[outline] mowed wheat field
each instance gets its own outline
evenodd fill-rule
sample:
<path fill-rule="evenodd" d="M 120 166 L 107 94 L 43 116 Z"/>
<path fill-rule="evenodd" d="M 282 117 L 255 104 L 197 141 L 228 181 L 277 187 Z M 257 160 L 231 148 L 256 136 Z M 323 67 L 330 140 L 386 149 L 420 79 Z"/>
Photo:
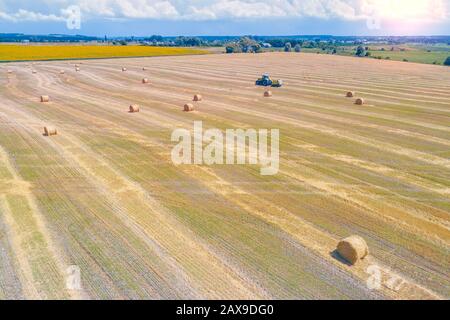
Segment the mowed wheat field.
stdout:
<path fill-rule="evenodd" d="M 72 62 L 1 63 L 0 67 L 0 298 L 37 299 L 197 299 L 450 299 L 450 69 L 438 66 L 312 54 L 271 53 L 254 55 L 216 55 L 83 61 L 77 73 Z M 171 160 L 171 132 L 177 128 L 192 129 L 194 120 L 202 120 L 204 128 L 280 129 L 280 171 L 275 176 L 261 176 L 258 165 L 174 165 Z M 369 245 L 371 255 L 353 267 L 346 264 L 334 252 L 339 239 L 354 234 L 362 236 Z M 263 98 L 264 88 L 254 86 L 255 79 L 265 72 L 285 81 L 285 87 L 272 89 L 272 98 Z M 67 267 L 75 265 L 81 269 L 81 290 L 67 290 Z M 194 112 L 181 111 L 197 92 L 204 96 Z M 360 107 L 344 94 L 351 89 L 367 101 Z M 43 126 L 54 125 L 59 132 L 57 136 L 43 137 Z M 372 290 L 374 268 L 381 270 L 381 286 Z M 140 113 L 127 113 L 131 103 L 140 105 Z M 50 103 L 40 103 L 40 95 L 50 95 Z M 149 78 L 150 84 L 141 84 L 144 77 Z"/>

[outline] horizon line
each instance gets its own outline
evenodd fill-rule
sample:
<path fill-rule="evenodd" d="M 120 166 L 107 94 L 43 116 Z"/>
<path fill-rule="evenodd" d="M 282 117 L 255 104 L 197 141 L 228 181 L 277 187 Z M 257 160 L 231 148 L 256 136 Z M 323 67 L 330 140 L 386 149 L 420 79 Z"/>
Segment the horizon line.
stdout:
<path fill-rule="evenodd" d="M 321 34 L 280 34 L 276 35 L 254 34 L 232 35 L 179 35 L 172 35 L 150 34 L 145 36 L 129 35 L 117 35 L 113 36 L 103 35 L 102 36 L 83 34 L 55 33 L 49 33 L 35 34 L 19 32 L 3 32 L 5 33 L 0 33 L 0 35 L 13 35 L 36 36 L 56 36 L 79 37 L 84 37 L 101 38 L 105 37 L 118 38 L 127 37 L 142 38 L 154 36 L 160 36 L 165 38 L 178 37 L 244 37 L 248 36 L 253 37 L 318 37 L 334 37 L 338 38 L 353 37 L 366 37 L 370 38 L 385 37 L 424 37 L 422 38 L 431 37 L 450 37 L 450 34 L 446 35 L 445 34 L 423 35 L 417 34 L 419 35 L 343 35 Z"/>

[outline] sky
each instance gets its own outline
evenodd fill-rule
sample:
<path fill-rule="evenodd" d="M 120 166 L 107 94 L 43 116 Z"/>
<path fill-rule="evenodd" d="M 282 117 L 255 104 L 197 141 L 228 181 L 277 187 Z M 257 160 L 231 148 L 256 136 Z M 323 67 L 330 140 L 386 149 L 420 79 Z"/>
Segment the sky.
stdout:
<path fill-rule="evenodd" d="M 450 0 L 0 0 L 0 33 L 53 34 L 78 34 L 98 36 L 145 36 L 155 34 L 166 36 L 187 35 L 313 35 L 317 34 L 340 35 L 450 35 Z"/>

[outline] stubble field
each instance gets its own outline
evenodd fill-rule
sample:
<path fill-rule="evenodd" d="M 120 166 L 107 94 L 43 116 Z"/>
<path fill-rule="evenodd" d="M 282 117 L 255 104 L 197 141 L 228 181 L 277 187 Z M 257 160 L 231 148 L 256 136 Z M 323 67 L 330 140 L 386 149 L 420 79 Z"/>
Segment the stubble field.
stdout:
<path fill-rule="evenodd" d="M 83 61 L 77 73 L 72 62 L 13 63 L 0 65 L 0 298 L 176 299 L 180 298 L 233 299 L 410 299 L 450 298 L 450 125 L 450 71 L 446 67 L 312 54 L 269 53 L 256 55 L 218 55 Z M 274 176 L 261 176 L 256 165 L 174 165 L 171 160 L 171 132 L 177 128 L 192 129 L 194 120 L 202 120 L 204 128 L 274 128 L 280 130 L 280 172 Z M 371 255 L 355 266 L 348 266 L 334 252 L 338 240 L 354 233 L 366 238 Z M 255 79 L 265 72 L 285 80 L 284 88 L 274 88 L 272 98 L 263 98 L 264 89 L 253 86 Z M 81 269 L 81 290 L 67 290 L 67 267 L 75 265 Z M 198 92 L 205 97 L 193 113 L 183 112 L 181 108 Z M 366 100 L 366 105 L 358 106 L 344 94 L 351 89 Z M 373 270 L 381 270 L 381 287 L 372 290 Z M 44 125 L 55 125 L 58 136 L 42 136 Z M 129 104 L 140 104 L 140 113 L 128 113 Z M 50 95 L 50 103 L 39 103 L 40 95 Z M 150 84 L 141 84 L 144 77 L 149 78 Z"/>

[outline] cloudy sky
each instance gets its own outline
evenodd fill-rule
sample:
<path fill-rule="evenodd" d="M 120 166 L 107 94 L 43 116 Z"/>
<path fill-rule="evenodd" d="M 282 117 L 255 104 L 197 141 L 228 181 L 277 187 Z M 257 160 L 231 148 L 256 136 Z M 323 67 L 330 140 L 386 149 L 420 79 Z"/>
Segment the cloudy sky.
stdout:
<path fill-rule="evenodd" d="M 450 35 L 450 0 L 0 0 L 0 32 L 85 34 L 101 36 L 136 35 L 160 34 L 165 35 L 231 35 L 254 34 L 267 35 L 314 34 L 353 35 Z M 80 30 L 76 21 L 78 11 L 81 13 Z"/>

